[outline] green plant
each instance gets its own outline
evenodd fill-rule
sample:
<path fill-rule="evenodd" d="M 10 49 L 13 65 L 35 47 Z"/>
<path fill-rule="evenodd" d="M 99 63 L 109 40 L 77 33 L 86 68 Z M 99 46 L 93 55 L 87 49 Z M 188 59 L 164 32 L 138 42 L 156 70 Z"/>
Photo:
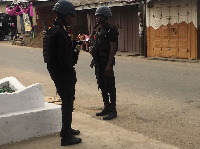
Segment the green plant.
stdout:
<path fill-rule="evenodd" d="M 0 93 L 6 93 L 7 92 L 8 93 L 12 93 L 16 91 L 14 90 L 7 85 L 2 86 L 4 87 L 0 87 Z"/>

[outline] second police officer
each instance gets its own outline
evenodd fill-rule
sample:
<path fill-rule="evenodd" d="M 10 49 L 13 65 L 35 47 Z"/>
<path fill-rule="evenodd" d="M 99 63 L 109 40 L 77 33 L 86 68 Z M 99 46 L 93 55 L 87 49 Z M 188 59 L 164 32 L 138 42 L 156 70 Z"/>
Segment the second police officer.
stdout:
<path fill-rule="evenodd" d="M 117 117 L 116 102 L 116 95 L 115 78 L 113 68 L 114 63 L 115 65 L 115 56 L 118 46 L 118 33 L 116 27 L 112 26 L 108 23 L 108 18 L 112 16 L 112 13 L 110 8 L 105 6 L 103 6 L 96 9 L 95 15 L 97 23 L 96 27 L 97 26 L 100 25 L 100 27 L 97 32 L 93 46 L 94 46 L 91 53 L 92 53 L 95 67 L 95 73 L 98 85 L 98 86 L 101 90 L 104 106 L 103 110 L 101 112 L 97 113 L 96 112 L 96 116 L 104 116 L 103 119 L 106 120 L 110 120 Z"/>

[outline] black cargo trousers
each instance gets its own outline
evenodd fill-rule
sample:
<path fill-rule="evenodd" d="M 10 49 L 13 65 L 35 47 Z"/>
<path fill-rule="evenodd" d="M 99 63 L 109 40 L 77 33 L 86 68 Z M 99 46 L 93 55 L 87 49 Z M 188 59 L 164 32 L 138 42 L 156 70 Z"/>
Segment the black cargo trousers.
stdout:
<path fill-rule="evenodd" d="M 72 114 L 73 108 L 73 102 L 75 98 L 75 85 L 77 80 L 76 79 L 76 72 L 74 71 L 70 71 L 59 65 L 53 64 L 47 64 L 47 68 L 53 81 L 54 81 L 57 91 L 62 101 L 62 109 L 61 107 L 62 113 L 62 127 L 61 131 L 62 137 L 67 138 L 69 137 L 70 138 L 72 134 L 71 133 Z"/>
<path fill-rule="evenodd" d="M 95 69 L 98 86 L 101 90 L 103 99 L 104 105 L 106 108 L 111 108 L 111 110 L 116 110 L 116 95 L 115 78 L 113 69 L 110 76 L 106 76 L 105 73 L 106 68 L 108 61 L 108 56 L 98 56 L 98 66 L 95 66 Z"/>

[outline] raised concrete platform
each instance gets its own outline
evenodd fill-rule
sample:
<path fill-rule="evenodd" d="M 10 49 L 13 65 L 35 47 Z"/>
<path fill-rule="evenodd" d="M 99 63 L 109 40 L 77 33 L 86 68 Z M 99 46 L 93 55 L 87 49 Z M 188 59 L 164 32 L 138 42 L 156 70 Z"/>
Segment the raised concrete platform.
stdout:
<path fill-rule="evenodd" d="M 43 136 L 45 135 L 54 133 L 59 131 L 61 127 L 60 125 L 61 123 L 61 115 L 60 106 L 54 104 L 46 103 L 45 102 L 45 106 L 40 108 L 37 108 L 29 110 L 16 112 L 5 114 L 0 115 L 0 144 L 4 144 L 26 140 L 30 138 L 35 137 Z"/>
<path fill-rule="evenodd" d="M 0 87 L 7 85 L 16 92 L 10 93 L 0 93 L 0 103 L 1 101 L 0 108 L 0 144 L 4 144 L 12 142 L 20 141 L 35 137 L 41 136 L 53 133 L 59 131 L 61 127 L 61 106 L 47 103 L 45 103 L 42 87 L 42 84 L 38 83 L 27 87 L 23 86 L 16 78 L 12 77 L 8 77 L 0 80 Z"/>

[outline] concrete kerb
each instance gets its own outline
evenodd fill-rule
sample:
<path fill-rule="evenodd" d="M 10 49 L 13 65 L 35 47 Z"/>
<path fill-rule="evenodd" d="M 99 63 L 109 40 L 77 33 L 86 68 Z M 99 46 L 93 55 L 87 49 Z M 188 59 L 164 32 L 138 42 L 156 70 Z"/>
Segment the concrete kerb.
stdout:
<path fill-rule="evenodd" d="M 150 57 L 140 56 L 140 54 L 132 52 L 118 52 L 117 51 L 116 56 L 123 57 L 127 57 L 131 58 L 131 57 L 135 58 L 139 58 L 149 60 L 156 60 L 165 61 L 176 62 L 191 63 L 200 63 L 200 59 L 185 59 L 175 58 L 171 58 L 155 57 Z"/>
<path fill-rule="evenodd" d="M 198 59 L 183 59 L 173 58 L 169 58 L 155 57 L 146 57 L 147 60 L 158 60 L 165 61 L 176 62 L 191 63 L 200 63 L 200 60 Z"/>

